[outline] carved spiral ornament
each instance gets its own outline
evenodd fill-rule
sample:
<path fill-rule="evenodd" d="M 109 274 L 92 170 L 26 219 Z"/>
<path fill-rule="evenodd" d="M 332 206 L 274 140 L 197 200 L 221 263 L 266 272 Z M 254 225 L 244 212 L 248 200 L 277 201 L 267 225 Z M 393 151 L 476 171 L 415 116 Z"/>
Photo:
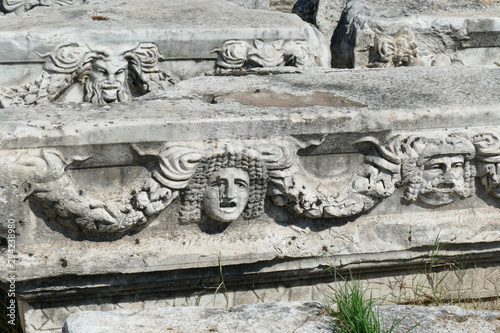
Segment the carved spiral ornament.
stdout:
<path fill-rule="evenodd" d="M 24 180 L 30 196 L 37 200 L 46 214 L 63 225 L 95 232 L 122 232 L 144 224 L 169 206 L 176 198 L 180 197 L 180 222 L 198 222 L 204 210 L 212 217 L 223 222 L 231 222 L 239 217 L 254 218 L 264 214 L 264 198 L 268 196 L 275 205 L 286 207 L 293 213 L 309 218 L 340 218 L 354 216 L 365 212 L 384 199 L 392 195 L 399 188 L 403 188 L 402 200 L 418 201 L 425 206 L 441 206 L 475 195 L 476 168 L 485 190 L 495 198 L 500 198 L 500 142 L 498 133 L 467 134 L 461 133 L 450 134 L 431 132 L 408 136 L 402 135 L 390 136 L 382 140 L 374 137 L 366 137 L 354 143 L 363 156 L 363 161 L 355 172 L 331 183 L 338 187 L 326 184 L 329 180 L 321 179 L 306 171 L 297 157 L 297 151 L 305 146 L 294 139 L 271 140 L 262 143 L 257 140 L 221 143 L 166 144 L 158 148 L 144 149 L 134 146 L 140 156 L 153 155 L 157 160 L 149 166 L 150 176 L 145 178 L 142 188 L 120 201 L 98 200 L 75 184 L 65 169 L 74 161 L 88 158 L 75 156 L 66 157 L 55 149 L 35 149 L 15 152 L 1 151 L 0 172 Z"/>

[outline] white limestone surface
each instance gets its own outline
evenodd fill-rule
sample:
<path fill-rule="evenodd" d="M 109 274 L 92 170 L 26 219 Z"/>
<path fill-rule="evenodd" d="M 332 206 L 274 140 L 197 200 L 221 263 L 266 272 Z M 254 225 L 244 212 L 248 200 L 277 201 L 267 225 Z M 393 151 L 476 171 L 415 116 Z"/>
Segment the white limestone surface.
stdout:
<path fill-rule="evenodd" d="M 176 333 L 194 333 L 215 332 L 228 333 L 232 332 L 245 333 L 263 332 L 270 333 L 320 333 L 329 331 L 324 316 L 321 312 L 324 306 L 316 302 L 293 302 L 291 303 L 272 303 L 256 305 L 242 305 L 227 309 L 217 308 L 190 307 L 164 308 L 146 311 L 121 310 L 106 312 L 82 312 L 71 315 L 67 320 L 63 329 L 63 333 L 98 333 L 111 332 L 122 333 L 136 331 L 143 333 L 156 332 L 162 331 Z"/>
<path fill-rule="evenodd" d="M 75 45 L 98 52 L 104 49 L 106 54 L 119 54 L 136 47 L 140 43 L 152 43 L 156 45 L 162 62 L 160 66 L 182 78 L 188 75 L 199 75 L 206 70 L 210 70 L 218 56 L 216 49 L 221 48 L 226 41 L 248 42 L 252 43 L 256 40 L 268 42 L 298 41 L 310 45 L 318 66 L 328 66 L 330 59 L 328 47 L 320 33 L 295 15 L 261 10 L 247 9 L 224 0 L 200 0 L 185 2 L 170 0 L 127 1 L 109 0 L 86 4 L 76 3 L 70 6 L 54 7 L 36 7 L 22 15 L 8 15 L 0 17 L 0 56 L 3 75 L 0 79 L 0 86 L 5 87 L 15 85 L 20 86 L 36 79 L 49 55 L 53 58 L 69 56 L 64 62 L 69 66 L 77 59 L 80 51 L 73 54 L 74 58 L 64 53 L 73 51 L 62 51 L 58 54 L 53 54 L 60 46 Z M 17 64 L 39 65 L 38 69 L 19 66 L 13 69 Z M 211 66 L 206 65 L 205 61 L 211 61 Z"/>
<path fill-rule="evenodd" d="M 426 66 L 434 65 L 439 66 L 461 65 L 472 66 L 493 66 L 500 58 L 500 46 L 498 40 L 500 23 L 499 19 L 500 5 L 497 1 L 480 2 L 476 1 L 398 1 L 377 1 L 355 0 L 349 2 L 331 41 L 332 57 L 332 66 L 353 68 L 364 67 L 381 67 L 421 65 Z"/>
<path fill-rule="evenodd" d="M 327 323 L 336 319 L 322 314 L 323 304 L 315 302 L 292 302 L 288 303 L 273 303 L 253 305 L 242 305 L 226 309 L 219 308 L 185 307 L 162 308 L 142 311 L 132 310 L 116 310 L 107 312 L 91 311 L 78 312 L 69 316 L 63 329 L 63 333 L 102 333 L 111 331 L 119 333 L 137 330 L 145 333 L 162 331 L 177 333 L 200 333 L 210 331 L 225 333 L 324 333 L 333 332 Z M 401 333 L 409 331 L 419 333 L 486 333 L 497 332 L 500 328 L 499 311 L 468 310 L 455 306 L 439 306 L 435 307 L 388 305 L 377 306 L 374 310 L 384 329 L 388 329 L 393 323 L 398 323 L 392 332 Z"/>

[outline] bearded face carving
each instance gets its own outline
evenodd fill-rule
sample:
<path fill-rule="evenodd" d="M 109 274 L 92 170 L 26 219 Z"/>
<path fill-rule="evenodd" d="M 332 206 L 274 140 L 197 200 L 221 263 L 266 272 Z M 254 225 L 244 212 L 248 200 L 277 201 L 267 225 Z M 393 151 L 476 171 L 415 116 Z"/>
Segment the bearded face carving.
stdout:
<path fill-rule="evenodd" d="M 23 88 L 16 87 L 0 90 L 0 108 L 6 107 L 10 105 L 34 104 L 50 102 L 80 103 L 85 102 L 97 104 L 103 104 L 130 101 L 134 98 L 155 90 L 163 90 L 172 85 L 174 81 L 167 73 L 161 70 L 159 62 L 163 59 L 155 43 L 140 43 L 135 47 L 128 45 L 100 46 L 93 46 L 71 43 L 57 47 L 53 52 L 44 54 L 36 53 L 41 57 L 46 59 L 42 74 Z"/>
<path fill-rule="evenodd" d="M 84 85 L 84 98 L 85 102 L 100 104 L 128 101 L 132 99 L 131 93 L 127 82 L 128 74 L 128 62 L 125 58 L 118 56 L 109 56 L 111 57 L 97 59 L 93 62 L 89 71 L 83 73 L 82 78 Z"/>
<path fill-rule="evenodd" d="M 436 156 L 431 158 L 423 164 L 422 179 L 422 184 L 419 196 L 420 200 L 425 203 L 431 205 L 443 205 L 451 203 L 465 195 L 464 188 L 464 157 L 459 155 L 455 156 Z"/>
<path fill-rule="evenodd" d="M 442 139 L 410 138 L 402 146 L 405 153 L 402 168 L 402 182 L 406 189 L 402 198 L 411 201 L 419 201 L 430 206 L 439 206 L 449 204 L 457 200 L 472 196 L 475 187 L 474 183 L 475 171 L 470 162 L 475 154 L 474 146 L 467 139 L 457 136 L 453 136 Z"/>

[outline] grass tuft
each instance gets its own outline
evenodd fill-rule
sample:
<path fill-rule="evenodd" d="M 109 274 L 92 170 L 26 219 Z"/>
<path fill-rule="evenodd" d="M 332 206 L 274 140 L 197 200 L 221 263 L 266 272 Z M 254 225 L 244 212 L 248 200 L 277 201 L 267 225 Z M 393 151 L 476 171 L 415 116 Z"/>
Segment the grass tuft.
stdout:
<path fill-rule="evenodd" d="M 343 282 L 336 290 L 327 297 L 328 306 L 324 309 L 331 318 L 328 323 L 335 333 L 392 333 L 405 317 L 399 318 L 393 321 L 389 327 L 385 328 L 380 318 L 378 310 L 374 310 L 374 305 L 378 301 L 369 294 L 367 289 L 362 289 L 358 281 L 351 278 L 349 282 L 340 276 Z M 405 332 L 411 331 L 415 326 Z"/>

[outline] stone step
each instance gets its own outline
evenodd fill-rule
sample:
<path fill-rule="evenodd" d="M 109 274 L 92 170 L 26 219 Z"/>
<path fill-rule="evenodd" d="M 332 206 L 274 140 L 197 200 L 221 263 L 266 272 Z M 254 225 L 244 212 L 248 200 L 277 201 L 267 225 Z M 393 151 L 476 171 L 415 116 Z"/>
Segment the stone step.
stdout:
<path fill-rule="evenodd" d="M 66 322 L 62 333 L 97 333 L 113 331 L 117 333 L 134 331 L 138 331 L 142 333 L 157 332 L 160 326 L 165 332 L 180 333 L 203 333 L 208 331 L 230 333 L 328 333 L 333 331 L 328 323 L 335 319 L 324 314 L 324 305 L 316 302 L 288 302 L 251 305 L 242 305 L 226 309 L 220 308 L 186 307 L 163 308 L 139 311 L 135 310 L 117 310 L 105 312 L 81 312 L 70 315 Z M 409 331 L 419 333 L 487 333 L 494 332 L 500 328 L 500 311 L 489 311 L 467 310 L 454 306 L 440 306 L 434 307 L 414 306 L 384 305 L 374 307 L 383 329 L 389 329 L 392 323 L 400 321 L 393 331 L 397 333 Z"/>
<path fill-rule="evenodd" d="M 333 67 L 391 67 L 419 65 L 428 66 L 432 65 L 441 66 L 459 65 L 474 66 L 493 66 L 500 58 L 500 3 L 496 1 L 457 1 L 453 0 L 441 1 L 428 0 L 422 1 L 376 0 L 372 1 L 354 0 L 348 3 L 332 39 L 331 46 Z"/>
<path fill-rule="evenodd" d="M 124 1 L 111 0 L 94 3 L 57 7 L 37 7 L 22 15 L 7 15 L 0 18 L 0 69 L 3 74 L 0 80 L 0 87 L 21 86 L 33 80 L 40 80 L 42 68 L 51 73 L 68 74 L 73 81 L 81 73 L 74 73 L 86 65 L 82 62 L 93 54 L 104 54 L 106 59 L 112 56 L 123 56 L 128 60 L 135 55 L 141 60 L 140 67 L 148 57 L 152 62 L 147 69 L 141 68 L 143 72 L 160 69 L 182 79 L 207 72 L 212 74 L 218 58 L 218 65 L 239 69 L 244 67 L 249 57 L 253 59 L 253 66 L 295 64 L 295 57 L 303 64 L 305 56 L 309 57 L 306 66 L 328 66 L 330 61 L 328 47 L 320 33 L 295 15 L 261 10 L 246 9 L 224 0 L 198 0 L 187 3 L 171 0 L 130 1 L 123 5 Z"/>

